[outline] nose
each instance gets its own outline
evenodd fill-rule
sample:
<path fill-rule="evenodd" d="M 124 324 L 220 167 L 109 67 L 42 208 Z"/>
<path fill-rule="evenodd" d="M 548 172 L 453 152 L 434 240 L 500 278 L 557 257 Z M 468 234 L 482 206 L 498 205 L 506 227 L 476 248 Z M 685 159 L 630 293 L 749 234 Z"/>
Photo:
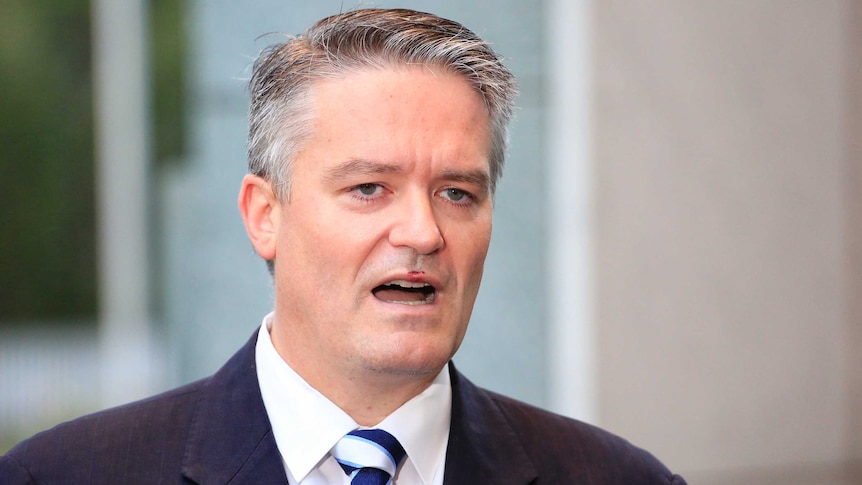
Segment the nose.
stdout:
<path fill-rule="evenodd" d="M 413 249 L 419 254 L 430 254 L 444 247 L 444 241 L 431 200 L 426 196 L 416 196 L 404 200 L 398 209 L 396 219 L 389 233 L 389 243 L 396 247 L 408 247 Z"/>

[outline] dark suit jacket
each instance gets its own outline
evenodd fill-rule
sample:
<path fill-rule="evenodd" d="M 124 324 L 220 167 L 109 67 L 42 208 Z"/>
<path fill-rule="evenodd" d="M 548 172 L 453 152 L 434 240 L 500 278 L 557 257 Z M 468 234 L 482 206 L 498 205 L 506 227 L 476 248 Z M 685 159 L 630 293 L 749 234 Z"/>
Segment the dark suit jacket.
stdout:
<path fill-rule="evenodd" d="M 213 376 L 154 397 L 73 420 L 26 440 L 0 458 L 0 484 L 100 484 L 111 485 L 192 483 L 207 484 L 287 484 L 286 476 L 257 383 L 254 350 L 256 335 Z M 476 387 L 452 367 L 453 409 L 444 480 L 446 485 L 603 484 L 685 484 L 683 479 L 674 475 L 648 453 L 611 434 L 584 423 L 565 418 Z"/>

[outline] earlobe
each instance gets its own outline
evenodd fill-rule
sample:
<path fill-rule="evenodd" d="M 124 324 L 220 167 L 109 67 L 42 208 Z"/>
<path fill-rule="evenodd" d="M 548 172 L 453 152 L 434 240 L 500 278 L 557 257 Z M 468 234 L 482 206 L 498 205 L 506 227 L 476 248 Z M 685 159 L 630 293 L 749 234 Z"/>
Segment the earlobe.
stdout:
<path fill-rule="evenodd" d="M 277 235 L 280 216 L 280 204 L 272 189 L 270 182 L 259 176 L 251 174 L 247 174 L 242 181 L 238 202 L 239 207 L 249 239 L 258 255 L 266 260 L 275 259 Z"/>

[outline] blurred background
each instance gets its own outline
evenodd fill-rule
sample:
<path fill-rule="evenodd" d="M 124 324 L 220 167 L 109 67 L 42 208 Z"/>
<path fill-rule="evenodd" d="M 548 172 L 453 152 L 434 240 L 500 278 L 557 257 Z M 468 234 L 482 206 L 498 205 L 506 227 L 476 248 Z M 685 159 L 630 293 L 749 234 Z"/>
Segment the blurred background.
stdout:
<path fill-rule="evenodd" d="M 656 454 L 695 484 L 862 484 L 862 2 L 839 0 L 490 1 L 379 1 L 373 6 L 417 8 L 459 20 L 495 46 L 518 77 L 522 91 L 505 174 L 498 190 L 493 243 L 470 331 L 455 360 L 461 370 L 481 385 L 607 428 Z M 269 276 L 247 241 L 234 200 L 245 168 L 246 80 L 256 52 L 324 16 L 357 6 L 337 0 L 186 0 L 0 0 L 0 341 L 0 453 L 32 433 L 86 412 L 134 399 L 213 373 L 256 329 L 273 301 Z"/>

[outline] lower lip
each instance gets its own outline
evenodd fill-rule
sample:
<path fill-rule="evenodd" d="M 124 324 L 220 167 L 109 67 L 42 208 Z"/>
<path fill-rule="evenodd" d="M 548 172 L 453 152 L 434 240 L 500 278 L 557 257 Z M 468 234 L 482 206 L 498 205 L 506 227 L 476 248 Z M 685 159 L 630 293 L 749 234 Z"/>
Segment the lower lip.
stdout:
<path fill-rule="evenodd" d="M 401 312 L 416 313 L 420 313 L 434 311 L 438 306 L 439 298 L 440 296 L 438 292 L 435 296 L 434 301 L 427 303 L 413 304 L 396 302 L 381 300 L 372 294 L 372 298 L 378 303 L 384 305 L 387 309 Z"/>
<path fill-rule="evenodd" d="M 409 306 L 413 307 L 418 306 L 426 306 L 433 305 L 434 301 L 426 301 L 404 302 L 398 301 L 378 300 L 384 303 L 396 304 L 405 306 Z"/>

